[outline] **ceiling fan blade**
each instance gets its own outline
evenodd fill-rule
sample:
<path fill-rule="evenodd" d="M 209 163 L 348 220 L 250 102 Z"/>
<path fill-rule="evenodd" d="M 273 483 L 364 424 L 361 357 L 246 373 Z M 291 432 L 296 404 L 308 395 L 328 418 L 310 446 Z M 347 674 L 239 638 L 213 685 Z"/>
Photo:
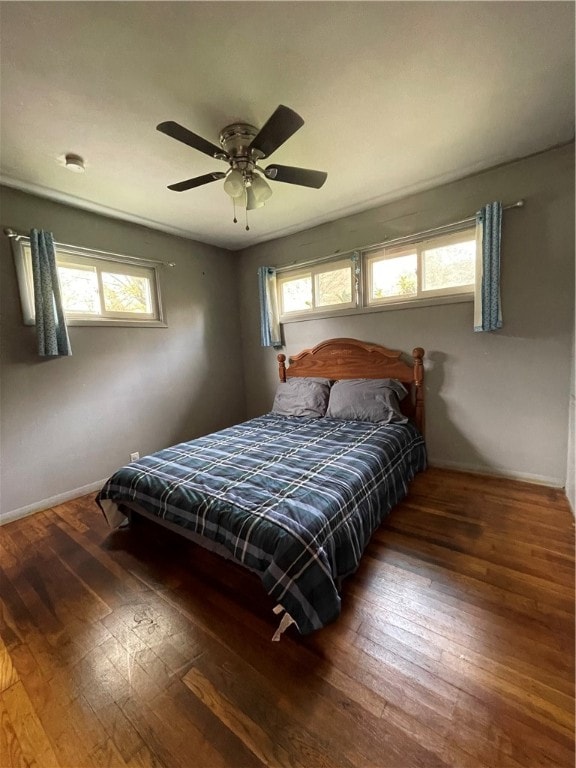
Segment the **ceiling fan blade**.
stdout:
<path fill-rule="evenodd" d="M 299 129 L 304 124 L 304 120 L 293 110 L 283 105 L 279 105 L 275 111 L 251 142 L 250 149 L 255 149 L 260 151 L 264 157 L 268 157 Z"/>
<path fill-rule="evenodd" d="M 225 178 L 226 174 L 222 172 L 213 172 L 177 183 L 169 185 L 168 189 L 175 191 L 182 192 L 214 181 Z"/>
<path fill-rule="evenodd" d="M 265 170 L 266 177 L 272 180 L 319 189 L 323 185 L 327 178 L 327 173 L 319 171 L 282 165 L 268 165 Z"/>
<path fill-rule="evenodd" d="M 225 154 L 222 148 L 215 145 L 190 131 L 174 121 L 165 121 L 156 126 L 157 130 L 189 146 L 214 158 L 219 155 Z"/>

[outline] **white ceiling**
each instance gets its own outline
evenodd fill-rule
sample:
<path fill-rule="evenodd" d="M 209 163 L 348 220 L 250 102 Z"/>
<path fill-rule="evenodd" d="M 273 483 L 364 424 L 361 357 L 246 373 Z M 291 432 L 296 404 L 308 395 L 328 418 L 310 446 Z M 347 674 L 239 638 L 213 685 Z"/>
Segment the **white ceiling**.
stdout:
<path fill-rule="evenodd" d="M 237 249 L 303 229 L 571 140 L 574 135 L 574 2 L 277 2 L 1 2 L 1 182 L 15 187 L 223 247 Z M 165 189 L 168 184 L 228 166 L 155 131 L 157 123 L 173 119 L 217 145 L 220 128 L 237 120 L 261 126 L 280 103 L 301 114 L 306 124 L 271 156 L 270 162 L 328 171 L 328 180 L 320 191 L 271 181 L 274 193 L 264 208 L 250 212 L 250 231 L 232 221 L 232 204 L 219 181 L 181 194 Z M 69 151 L 81 155 L 87 164 L 85 174 L 72 174 L 57 159 Z"/>

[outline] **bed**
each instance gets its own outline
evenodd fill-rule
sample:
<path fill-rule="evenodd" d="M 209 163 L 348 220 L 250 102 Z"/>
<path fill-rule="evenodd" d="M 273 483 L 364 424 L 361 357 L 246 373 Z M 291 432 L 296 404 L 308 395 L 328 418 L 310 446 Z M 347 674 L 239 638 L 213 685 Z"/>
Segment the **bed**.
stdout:
<path fill-rule="evenodd" d="M 355 572 L 370 537 L 393 507 L 407 494 L 410 480 L 425 468 L 423 363 L 424 349 L 414 348 L 410 364 L 404 361 L 402 353 L 356 339 L 331 339 L 291 357 L 287 367 L 285 354 L 278 354 L 279 383 L 272 411 L 233 427 L 156 452 L 117 470 L 98 494 L 97 501 L 111 527 L 121 526 L 133 514 L 141 514 L 256 573 L 282 616 L 274 640 L 293 622 L 301 634 L 309 634 L 335 620 L 341 611 L 340 580 Z"/>

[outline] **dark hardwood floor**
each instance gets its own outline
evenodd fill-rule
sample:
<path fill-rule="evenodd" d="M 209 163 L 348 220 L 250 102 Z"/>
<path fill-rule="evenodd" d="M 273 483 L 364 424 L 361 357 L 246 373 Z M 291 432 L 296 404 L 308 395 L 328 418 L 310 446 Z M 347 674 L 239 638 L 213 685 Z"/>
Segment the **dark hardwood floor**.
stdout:
<path fill-rule="evenodd" d="M 145 521 L 130 531 L 110 532 L 92 498 L 84 497 L 0 528 L 2 618 L 0 651 L 1 765 L 73 768 L 100 766 L 187 768 L 259 768 L 263 766 L 417 768 L 573 767 L 574 763 L 574 524 L 563 492 L 544 487 L 441 470 L 429 470 L 415 479 L 408 499 L 397 507 L 372 539 L 358 572 L 344 583 L 341 619 L 325 629 L 303 639 L 291 627 L 278 644 L 270 641 L 276 626 L 271 604 L 255 576 Z"/>

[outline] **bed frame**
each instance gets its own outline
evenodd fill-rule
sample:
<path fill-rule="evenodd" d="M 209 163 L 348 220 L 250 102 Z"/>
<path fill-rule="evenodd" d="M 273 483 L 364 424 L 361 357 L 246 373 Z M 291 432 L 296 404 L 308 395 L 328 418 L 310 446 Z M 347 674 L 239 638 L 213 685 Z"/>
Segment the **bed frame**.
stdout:
<path fill-rule="evenodd" d="M 423 363 L 424 349 L 417 347 L 412 352 L 413 363 L 410 365 L 401 359 L 402 353 L 377 344 L 371 344 L 350 338 L 335 338 L 323 342 L 288 359 L 289 367 L 285 367 L 286 357 L 283 353 L 277 356 L 280 380 L 285 382 L 287 377 L 320 377 L 330 379 L 377 378 L 394 378 L 405 384 L 410 393 L 401 403 L 402 412 L 414 421 L 420 432 L 424 435 L 424 368 Z"/>
<path fill-rule="evenodd" d="M 371 344 L 348 338 L 329 339 L 288 359 L 290 367 L 286 367 L 286 356 L 282 354 L 277 355 L 280 380 L 285 382 L 288 377 L 314 376 L 336 380 L 358 378 L 394 378 L 405 384 L 410 394 L 401 403 L 402 411 L 414 421 L 419 430 L 424 434 L 424 394 L 423 383 L 424 371 L 423 364 L 424 350 L 418 346 L 412 352 L 412 366 L 401 359 L 401 352 L 391 350 L 377 344 Z M 234 556 L 222 545 L 207 540 L 194 533 L 150 513 L 135 503 L 123 504 L 123 511 L 128 516 L 127 522 L 130 527 L 140 515 L 227 559 L 238 562 Z M 288 614 L 284 614 L 273 639 L 277 640 L 292 620 Z M 275 614 L 281 606 L 274 608 Z"/>

